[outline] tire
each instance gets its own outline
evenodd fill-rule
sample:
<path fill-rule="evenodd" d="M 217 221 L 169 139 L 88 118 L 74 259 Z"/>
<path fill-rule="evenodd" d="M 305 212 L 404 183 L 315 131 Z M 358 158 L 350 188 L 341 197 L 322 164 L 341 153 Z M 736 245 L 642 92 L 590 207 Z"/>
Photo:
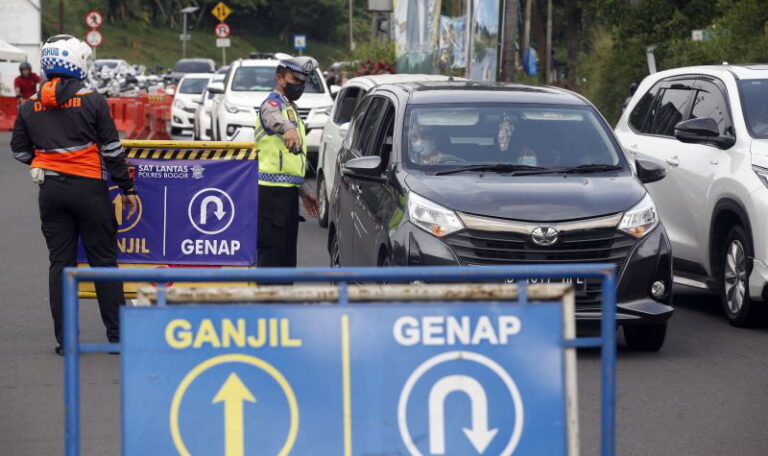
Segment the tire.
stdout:
<path fill-rule="evenodd" d="M 334 233 L 330 243 L 329 253 L 330 267 L 337 268 L 341 267 L 340 260 L 340 247 L 339 245 L 338 236 Z"/>
<path fill-rule="evenodd" d="M 628 346 L 631 350 L 655 352 L 661 349 L 665 340 L 667 329 L 667 322 L 660 324 L 643 324 L 623 326 L 624 335 Z"/>
<path fill-rule="evenodd" d="M 738 225 L 731 228 L 722 245 L 719 261 L 720 267 L 718 281 L 723 309 L 730 323 L 735 326 L 744 327 L 750 327 L 764 324 L 766 315 L 766 305 L 761 302 L 752 301 L 749 295 L 749 276 L 752 270 L 753 247 L 752 242 L 742 226 Z"/>
<path fill-rule="evenodd" d="M 328 208 L 329 204 L 327 192 L 326 185 L 324 181 L 324 176 L 321 172 L 318 177 L 317 184 L 317 194 L 319 206 L 318 211 L 318 223 L 320 227 L 327 228 L 328 226 Z"/>

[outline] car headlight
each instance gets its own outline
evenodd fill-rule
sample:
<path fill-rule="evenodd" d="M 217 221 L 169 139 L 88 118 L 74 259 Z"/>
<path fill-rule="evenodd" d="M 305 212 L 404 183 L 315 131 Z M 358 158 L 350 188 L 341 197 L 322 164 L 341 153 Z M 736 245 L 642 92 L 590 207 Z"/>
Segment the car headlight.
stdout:
<path fill-rule="evenodd" d="M 438 237 L 442 237 L 460 230 L 464 228 L 463 224 L 456 213 L 414 193 L 410 193 L 408 197 L 408 208 L 410 220 L 416 225 L 428 232 Z"/>
<path fill-rule="evenodd" d="M 173 102 L 173 106 L 180 109 L 184 109 L 186 106 L 184 102 L 182 100 L 178 99 Z"/>
<path fill-rule="evenodd" d="M 646 193 L 645 197 L 636 205 L 624 214 L 618 228 L 623 231 L 637 238 L 642 238 L 659 224 L 659 219 L 656 207 L 650 195 Z"/>
<path fill-rule="evenodd" d="M 759 166 L 753 165 L 752 164 L 752 169 L 757 175 L 761 182 L 767 187 L 768 187 L 768 168 L 764 168 Z"/>
<path fill-rule="evenodd" d="M 249 112 L 251 108 L 236 105 L 228 103 L 224 103 L 224 108 L 227 112 L 231 114 L 235 114 L 241 112 Z"/>

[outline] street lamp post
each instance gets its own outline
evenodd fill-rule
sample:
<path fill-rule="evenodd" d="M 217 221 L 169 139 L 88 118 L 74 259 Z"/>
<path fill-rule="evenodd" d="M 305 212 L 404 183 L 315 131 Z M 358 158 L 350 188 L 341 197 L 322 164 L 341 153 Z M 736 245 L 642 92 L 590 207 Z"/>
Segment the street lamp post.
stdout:
<path fill-rule="evenodd" d="M 186 58 L 186 53 L 187 41 L 189 40 L 189 36 L 187 33 L 187 15 L 193 13 L 199 9 L 197 6 L 189 6 L 184 8 L 180 11 L 183 17 L 183 28 L 181 36 L 182 44 L 182 58 Z"/>

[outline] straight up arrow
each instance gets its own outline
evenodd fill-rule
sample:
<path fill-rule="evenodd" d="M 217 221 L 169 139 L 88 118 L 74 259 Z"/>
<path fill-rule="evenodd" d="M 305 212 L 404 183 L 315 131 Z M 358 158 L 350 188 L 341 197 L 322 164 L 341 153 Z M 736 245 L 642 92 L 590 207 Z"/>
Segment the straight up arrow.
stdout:
<path fill-rule="evenodd" d="M 429 399 L 430 452 L 434 455 L 445 455 L 445 426 L 444 405 L 446 397 L 453 392 L 460 391 L 468 395 L 471 403 L 472 415 L 472 428 L 464 428 L 463 430 L 470 442 L 479 454 L 483 454 L 497 433 L 499 429 L 488 429 L 488 410 L 487 397 L 484 389 L 480 383 L 472 377 L 461 375 L 451 375 L 440 379 L 431 389 Z"/>
<path fill-rule="evenodd" d="M 212 403 L 224 402 L 224 423 L 225 445 L 225 456 L 244 456 L 244 426 L 243 401 L 256 402 L 255 398 L 237 375 L 233 372 L 229 376 L 213 399 Z"/>

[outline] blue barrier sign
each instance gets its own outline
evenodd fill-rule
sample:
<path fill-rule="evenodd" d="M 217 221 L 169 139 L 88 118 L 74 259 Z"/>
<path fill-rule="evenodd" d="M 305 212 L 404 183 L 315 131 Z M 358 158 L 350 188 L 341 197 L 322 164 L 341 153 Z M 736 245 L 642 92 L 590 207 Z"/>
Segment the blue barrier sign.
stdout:
<path fill-rule="evenodd" d="M 140 207 L 132 219 L 127 219 L 128 209 L 122 205 L 119 189 L 115 186 L 109 187 L 118 225 L 118 262 L 122 264 L 163 264 L 249 266 L 254 264 L 256 259 L 257 201 L 258 162 L 254 160 L 177 160 L 130 158 L 129 163 L 139 191 Z M 82 263 L 87 259 L 81 245 L 78 261 Z"/>
<path fill-rule="evenodd" d="M 485 301 L 457 303 L 372 303 L 337 306 L 287 304 L 283 305 L 125 307 L 122 311 L 123 454 L 238 455 L 362 455 L 366 454 L 457 455 L 567 454 L 567 435 L 563 307 L 559 301 L 529 305 Z"/>

